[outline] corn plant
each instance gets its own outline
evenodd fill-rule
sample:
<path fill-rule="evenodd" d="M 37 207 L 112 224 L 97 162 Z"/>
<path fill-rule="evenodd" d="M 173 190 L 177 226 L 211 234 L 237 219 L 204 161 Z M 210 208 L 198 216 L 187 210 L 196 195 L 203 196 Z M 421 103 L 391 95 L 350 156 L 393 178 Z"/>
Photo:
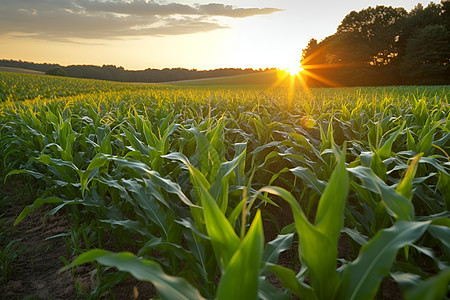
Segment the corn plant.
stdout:
<path fill-rule="evenodd" d="M 450 112 L 448 87 L 417 87 L 312 89 L 310 94 L 278 88 L 268 90 L 255 88 L 150 86 L 0 73 L 0 139 L 1 179 L 6 183 L 29 176 L 41 188 L 39 197 L 25 207 L 15 222 L 23 221 L 31 211 L 51 206 L 47 214 L 67 214 L 73 221 L 70 231 L 60 236 L 68 241 L 70 254 L 81 254 L 69 267 L 96 260 L 99 287 L 82 295 L 96 299 L 130 274 L 141 280 L 152 281 L 162 298 L 198 299 L 205 298 L 285 299 L 294 294 L 302 299 L 371 299 L 379 295 L 382 280 L 394 280 L 406 299 L 440 299 L 448 290 L 450 248 L 449 244 Z M 301 269 L 288 267 L 277 260 L 287 249 L 299 251 L 293 263 Z M 343 259 L 338 251 L 341 238 L 348 241 L 351 253 Z M 266 280 L 273 272 L 284 287 L 278 289 Z M 113 266 L 122 271 L 112 273 Z M 292 211 L 292 220 L 286 210 Z"/>

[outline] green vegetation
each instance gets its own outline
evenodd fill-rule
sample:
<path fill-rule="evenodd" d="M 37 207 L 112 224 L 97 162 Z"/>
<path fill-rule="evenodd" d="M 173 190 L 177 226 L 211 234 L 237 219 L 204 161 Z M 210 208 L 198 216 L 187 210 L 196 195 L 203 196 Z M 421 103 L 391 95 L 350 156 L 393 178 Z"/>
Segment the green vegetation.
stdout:
<path fill-rule="evenodd" d="M 450 200 L 450 91 L 448 86 L 373 88 L 312 89 L 310 94 L 300 90 L 235 87 L 200 88 L 147 85 L 126 85 L 80 80 L 67 85 L 67 79 L 0 73 L 2 82 L 17 80 L 17 86 L 38 81 L 43 84 L 36 90 L 60 90 L 65 98 L 55 95 L 47 100 L 10 101 L 35 98 L 36 89 L 18 96 L 4 96 L 0 109 L 0 148 L 3 179 L 7 182 L 19 174 L 32 177 L 47 187 L 41 196 L 23 210 L 15 222 L 24 222 L 29 213 L 45 204 L 54 207 L 47 214 L 65 214 L 72 219 L 72 227 L 66 238 L 72 255 L 78 255 L 65 269 L 95 261 L 97 286 L 90 296 L 97 297 L 130 274 L 140 280 L 152 282 L 162 299 L 290 299 L 294 294 L 302 299 L 371 299 L 382 294 L 382 280 L 394 280 L 407 299 L 441 299 L 446 297 L 450 280 L 449 212 Z M 279 258 L 284 251 L 294 253 L 294 260 L 287 263 Z M 276 276 L 283 288 L 277 289 L 268 278 Z M 3 90 L 3 95 L 14 95 L 10 90 Z M 70 87 L 74 96 L 63 91 Z M 119 272 L 111 272 L 110 266 L 116 267 Z"/>
<path fill-rule="evenodd" d="M 138 90 L 140 86 L 132 84 L 118 83 L 105 81 L 87 80 L 72 78 L 59 78 L 40 76 L 36 76 L 32 74 L 25 74 L 0 72 L 0 102 L 5 101 L 16 101 L 30 99 L 38 100 L 43 99 L 55 99 L 60 97 L 81 95 L 85 94 L 115 91 Z"/>
<path fill-rule="evenodd" d="M 65 77 L 69 75 L 67 73 L 64 69 L 60 68 L 53 68 L 48 70 L 44 73 L 47 75 L 57 76 L 61 76 Z"/>

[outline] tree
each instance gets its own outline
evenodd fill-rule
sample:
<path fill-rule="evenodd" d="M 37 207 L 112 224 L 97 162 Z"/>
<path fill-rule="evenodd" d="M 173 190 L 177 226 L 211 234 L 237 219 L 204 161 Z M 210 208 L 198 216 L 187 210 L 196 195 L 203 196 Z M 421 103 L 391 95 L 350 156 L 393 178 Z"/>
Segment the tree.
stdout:
<path fill-rule="evenodd" d="M 430 3 L 426 8 L 419 4 L 408 13 L 404 8 L 396 8 L 383 6 L 369 7 L 358 12 L 353 11 L 344 17 L 335 34 L 327 37 L 318 44 L 316 39 L 311 39 L 303 52 L 303 65 L 321 65 L 321 68 L 309 68 L 310 72 L 314 73 L 314 78 L 323 77 L 343 85 L 375 85 L 398 84 L 446 84 L 450 83 L 450 0 L 445 0 L 440 4 Z"/>
<path fill-rule="evenodd" d="M 450 78 L 449 74 L 450 68 L 450 34 L 443 25 L 427 25 L 418 31 L 416 35 L 408 39 L 405 51 L 406 53 L 402 61 L 402 70 L 407 77 L 411 79 L 413 83 L 420 84 L 424 84 L 437 83 L 441 84 L 448 83 Z"/>
<path fill-rule="evenodd" d="M 450 31 L 450 1 L 446 0 L 448 1 L 442 1 L 441 3 L 442 7 L 441 14 L 443 25 L 446 27 L 447 31 Z"/>
<path fill-rule="evenodd" d="M 67 72 L 63 69 L 58 67 L 50 69 L 48 69 L 45 73 L 46 75 L 59 76 L 64 76 L 64 77 L 68 76 Z"/>
<path fill-rule="evenodd" d="M 364 9 L 359 12 L 353 11 L 344 18 L 339 26 L 335 35 L 339 37 L 341 41 L 338 46 L 342 47 L 339 52 L 341 57 L 340 61 L 347 63 L 366 63 L 377 66 L 382 66 L 391 62 L 397 55 L 398 51 L 397 47 L 398 37 L 401 31 L 400 23 L 407 15 L 407 11 L 403 8 L 397 8 L 382 6 L 376 6 L 375 8 L 371 7 Z"/>

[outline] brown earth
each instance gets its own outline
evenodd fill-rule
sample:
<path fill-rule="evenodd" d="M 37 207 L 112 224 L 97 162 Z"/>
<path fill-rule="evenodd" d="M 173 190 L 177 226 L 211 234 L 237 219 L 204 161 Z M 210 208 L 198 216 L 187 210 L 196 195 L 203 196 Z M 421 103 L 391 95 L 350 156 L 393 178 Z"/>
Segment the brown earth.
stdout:
<path fill-rule="evenodd" d="M 95 283 L 92 279 L 95 271 L 92 264 L 86 264 L 75 268 L 72 274 L 70 270 L 60 273 L 59 270 L 64 266 L 63 257 L 69 261 L 74 259 L 67 250 L 66 244 L 62 237 L 49 238 L 58 234 L 65 234 L 70 228 L 70 220 L 63 215 L 52 216 L 46 214 L 52 207 L 48 206 L 32 212 L 14 227 L 14 222 L 26 205 L 32 203 L 35 197 L 30 191 L 34 188 L 19 179 L 8 179 L 8 185 L 0 184 L 0 197 L 3 208 L 0 217 L 2 234 L 8 238 L 0 244 L 0 251 L 8 243 L 13 240 L 19 240 L 14 249 L 18 256 L 12 263 L 13 273 L 6 282 L 0 282 L 0 299 L 22 299 L 26 297 L 33 299 L 82 299 L 94 288 Z M 116 299 L 150 299 L 156 295 L 156 291 L 152 284 L 147 282 L 140 282 L 130 276 L 114 287 L 112 291 Z M 113 298 L 109 292 L 105 292 L 100 299 L 108 299 Z"/>

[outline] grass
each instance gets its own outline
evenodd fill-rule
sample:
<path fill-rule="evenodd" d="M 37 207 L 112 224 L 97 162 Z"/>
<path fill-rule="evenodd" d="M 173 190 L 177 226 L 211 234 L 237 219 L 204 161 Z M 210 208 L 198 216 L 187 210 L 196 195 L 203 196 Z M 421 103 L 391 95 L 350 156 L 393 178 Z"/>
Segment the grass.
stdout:
<path fill-rule="evenodd" d="M 98 291 L 110 288 L 121 277 L 101 277 L 103 266 L 113 266 L 142 280 L 152 282 L 163 299 L 179 298 L 194 299 L 209 298 L 228 299 L 265 297 L 283 299 L 296 295 L 303 299 L 371 299 L 382 293 L 381 282 L 392 276 L 406 297 L 418 300 L 431 286 L 438 291 L 434 298 L 444 297 L 448 279 L 449 250 L 447 240 L 450 231 L 447 182 L 450 177 L 450 108 L 448 104 L 450 90 L 447 86 L 425 87 L 384 87 L 296 90 L 263 86 L 218 86 L 226 79 L 213 79 L 214 87 L 181 86 L 116 84 L 108 82 L 8 75 L 1 72 L 2 80 L 18 84 L 3 85 L 4 102 L 0 107 L 0 151 L 6 183 L 18 174 L 34 178 L 46 188 L 39 197 L 18 216 L 16 223 L 26 218 L 28 213 L 49 202 L 54 208 L 50 213 L 65 213 L 73 219 L 71 235 L 88 241 L 89 247 L 74 250 L 79 256 L 66 269 L 94 260 L 99 264 Z M 298 250 L 299 274 L 278 263 L 279 254 L 293 247 Z M 345 234 L 356 258 L 348 261 L 339 257 L 338 239 Z M 136 249 L 132 252 L 112 252 L 104 248 L 106 232 L 123 250 Z M 286 202 L 294 218 L 277 220 L 272 213 Z M 281 221 L 291 224 L 279 229 L 274 241 L 266 241 L 267 226 L 280 227 Z M 264 279 L 272 272 L 284 287 L 278 290 Z M 432 262 L 426 271 L 421 267 L 424 260 Z M 22 88 L 36 83 L 36 89 Z"/>

